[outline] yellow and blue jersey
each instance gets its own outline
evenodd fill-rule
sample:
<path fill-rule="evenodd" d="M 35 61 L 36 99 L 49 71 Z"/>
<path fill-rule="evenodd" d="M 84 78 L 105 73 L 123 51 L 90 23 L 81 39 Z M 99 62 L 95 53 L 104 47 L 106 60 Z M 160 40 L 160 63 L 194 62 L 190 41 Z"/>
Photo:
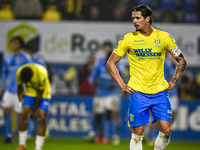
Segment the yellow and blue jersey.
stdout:
<path fill-rule="evenodd" d="M 37 95 L 37 90 L 44 90 L 42 97 L 43 98 L 51 99 L 51 89 L 50 82 L 49 82 L 47 70 L 41 65 L 39 64 L 27 64 L 22 66 L 17 70 L 16 77 L 17 85 L 22 85 L 23 83 L 20 77 L 21 72 L 23 68 L 28 67 L 33 71 L 33 76 L 30 81 L 25 85 L 24 94 L 32 97 L 36 97 Z"/>
<path fill-rule="evenodd" d="M 129 33 L 124 36 L 119 40 L 118 44 L 114 50 L 114 54 L 115 53 L 120 56 L 123 57 L 126 52 L 129 61 L 130 69 L 130 77 L 129 81 L 127 85 L 131 87 L 135 90 L 146 94 L 155 94 L 159 92 L 163 91 L 168 88 L 168 84 L 164 77 L 164 69 L 165 51 L 167 50 L 169 51 L 173 49 L 177 49 L 178 47 L 176 46 L 174 38 L 168 33 L 164 31 L 158 30 L 153 28 L 153 31 L 150 36 L 146 36 L 142 35 L 139 31 L 134 31 Z"/>

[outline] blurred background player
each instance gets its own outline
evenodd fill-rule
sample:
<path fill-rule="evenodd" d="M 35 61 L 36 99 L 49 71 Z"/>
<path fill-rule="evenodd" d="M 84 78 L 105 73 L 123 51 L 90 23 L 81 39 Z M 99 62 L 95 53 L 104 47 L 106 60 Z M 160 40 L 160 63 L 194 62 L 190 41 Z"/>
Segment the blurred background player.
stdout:
<path fill-rule="evenodd" d="M 48 77 L 48 73 L 46 69 L 41 65 L 37 64 L 27 64 L 19 68 L 16 75 L 16 79 L 18 87 L 18 95 L 19 99 L 22 103 L 23 100 L 23 105 L 22 114 L 20 120 L 19 142 L 19 146 L 17 150 L 26 150 L 27 129 L 27 125 L 28 117 L 32 118 L 32 119 L 36 117 L 38 118 L 38 127 L 36 139 L 36 146 L 35 150 L 41 150 L 44 143 L 45 137 L 46 124 L 46 120 L 50 104 L 51 94 L 51 88 L 50 83 Z M 25 88 L 23 88 L 23 85 L 25 85 Z"/>
<path fill-rule="evenodd" d="M 95 57 L 92 55 L 90 55 L 87 60 L 87 61 L 84 65 L 80 66 L 78 74 L 79 84 L 79 94 L 84 95 L 89 95 L 93 96 L 95 93 L 95 87 L 90 85 L 88 79 L 91 72 L 93 68 L 95 60 Z"/>
<path fill-rule="evenodd" d="M 109 42 L 105 42 L 103 46 L 105 54 L 105 56 L 97 60 L 91 73 L 89 79 L 90 84 L 96 86 L 96 92 L 93 101 L 93 113 L 94 117 L 93 124 L 94 130 L 96 133 L 96 143 L 104 142 L 102 143 L 106 145 L 109 144 L 109 140 L 111 135 L 111 128 L 114 129 L 113 139 L 112 144 L 117 145 L 121 144 L 120 143 L 120 139 L 119 135 L 121 120 L 119 112 L 120 110 L 120 89 L 110 75 L 107 69 L 106 68 L 106 63 L 111 54 L 113 49 L 112 45 L 113 44 Z M 124 66 L 123 62 L 121 62 L 117 64 L 117 65 L 120 74 L 121 74 L 124 68 Z M 102 126 L 103 116 L 105 113 L 105 122 L 104 127 Z M 88 134 L 91 136 L 95 136 L 95 134 L 91 132 Z M 112 119 L 114 119 L 114 123 L 112 127 Z M 103 137 L 103 142 L 102 140 Z"/>
<path fill-rule="evenodd" d="M 32 59 L 32 63 L 36 63 L 41 65 L 47 69 L 48 70 L 47 66 L 45 61 L 42 57 L 35 54 L 33 54 L 33 50 L 30 46 L 26 45 L 24 45 L 23 48 L 24 51 L 28 53 L 31 57 Z M 33 136 L 33 132 L 34 124 L 33 120 L 29 118 L 28 121 L 28 128 L 27 132 L 28 134 L 28 138 L 31 138 Z"/>
<path fill-rule="evenodd" d="M 29 54 L 31 56 L 33 63 L 35 63 L 39 64 L 43 66 L 47 69 L 47 66 L 45 61 L 42 57 L 37 55 L 33 53 L 33 49 L 29 46 L 28 45 L 24 45 L 23 48 L 23 50 Z"/>
<path fill-rule="evenodd" d="M 48 76 L 51 84 L 52 78 L 52 72 L 51 68 L 49 64 L 42 56 L 35 54 L 34 55 L 34 51 L 32 47 L 28 45 L 24 45 L 23 48 L 23 50 L 31 56 L 32 62 L 32 63 L 36 63 L 41 65 L 45 67 L 47 69 L 48 73 Z"/>
<path fill-rule="evenodd" d="M 22 38 L 19 36 L 15 36 L 17 37 L 13 37 L 11 40 L 12 53 L 7 55 L 4 60 L 2 70 L 2 78 L 1 76 L 2 81 L 0 93 L 1 96 L 3 93 L 2 103 L 5 121 L 5 124 L 6 138 L 3 142 L 4 144 L 12 142 L 12 137 L 11 122 L 11 118 L 10 116 L 11 112 L 11 108 L 14 108 L 15 112 L 20 113 L 21 111 L 21 105 L 18 99 L 17 94 L 17 87 L 16 80 L 15 76 L 18 68 L 23 65 L 31 62 L 31 59 L 29 55 L 23 51 L 22 50 L 23 45 L 24 47 L 24 42 Z M 8 83 L 6 87 L 6 81 L 8 78 Z"/>

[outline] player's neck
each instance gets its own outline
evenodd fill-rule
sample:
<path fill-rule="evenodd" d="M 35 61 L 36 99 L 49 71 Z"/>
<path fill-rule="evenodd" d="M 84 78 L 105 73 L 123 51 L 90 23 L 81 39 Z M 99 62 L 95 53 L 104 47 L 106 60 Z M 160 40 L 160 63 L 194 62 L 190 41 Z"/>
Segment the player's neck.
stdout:
<path fill-rule="evenodd" d="M 145 36 L 150 36 L 153 31 L 152 27 L 150 25 L 146 27 L 145 28 L 140 30 L 140 33 Z"/>
<path fill-rule="evenodd" d="M 17 49 L 13 51 L 14 56 L 18 55 L 20 53 L 21 49 Z"/>

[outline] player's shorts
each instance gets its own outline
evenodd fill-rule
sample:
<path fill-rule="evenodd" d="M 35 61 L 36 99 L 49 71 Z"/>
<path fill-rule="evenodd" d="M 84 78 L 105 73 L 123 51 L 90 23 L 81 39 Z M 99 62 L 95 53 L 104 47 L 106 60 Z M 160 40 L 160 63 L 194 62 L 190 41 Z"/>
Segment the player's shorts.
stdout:
<path fill-rule="evenodd" d="M 36 99 L 36 97 L 33 97 L 25 95 L 24 98 L 23 106 L 29 106 L 33 107 Z M 39 108 L 47 112 L 49 111 L 50 103 L 50 99 L 48 99 L 42 98 L 42 100 L 39 106 Z"/>
<path fill-rule="evenodd" d="M 178 108 L 178 104 L 179 106 L 178 102 L 179 102 L 178 96 L 174 95 L 175 96 L 171 96 L 169 97 L 171 105 L 172 111 L 175 111 L 176 112 Z"/>
<path fill-rule="evenodd" d="M 127 123 L 129 127 L 135 127 L 144 125 L 147 123 L 149 123 L 150 111 L 151 109 L 152 115 L 152 122 L 154 122 L 157 120 L 162 120 L 170 122 L 172 122 L 172 114 L 171 105 L 169 99 L 168 92 L 166 89 L 165 91 L 157 93 L 158 94 L 146 94 L 138 92 L 134 93 L 135 94 L 130 94 L 129 99 L 129 103 L 128 114 L 127 118 L 128 122 Z"/>
<path fill-rule="evenodd" d="M 116 95 L 111 95 L 113 96 L 99 97 L 95 96 L 93 100 L 93 104 L 94 112 L 96 113 L 100 113 L 100 114 L 105 112 L 105 110 L 115 111 L 119 111 L 120 109 L 120 105 L 121 101 L 120 100 L 120 96 Z"/>
<path fill-rule="evenodd" d="M 2 107 L 5 108 L 5 107 L 8 108 L 13 108 L 15 112 L 20 113 L 21 113 L 22 109 L 22 105 L 18 98 L 18 95 L 7 91 L 6 90 L 2 98 Z"/>

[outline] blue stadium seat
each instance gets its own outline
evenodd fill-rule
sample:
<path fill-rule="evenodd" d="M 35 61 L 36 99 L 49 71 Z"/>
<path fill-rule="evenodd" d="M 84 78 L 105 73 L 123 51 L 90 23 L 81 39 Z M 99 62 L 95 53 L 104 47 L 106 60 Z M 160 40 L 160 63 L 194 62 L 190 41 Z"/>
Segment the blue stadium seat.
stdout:
<path fill-rule="evenodd" d="M 198 21 L 198 17 L 196 13 L 185 13 L 185 15 L 183 17 L 183 22 L 186 23 L 197 23 Z"/>
<path fill-rule="evenodd" d="M 138 5 L 141 4 L 145 4 L 149 6 L 150 7 L 152 7 L 152 0 L 137 0 Z"/>
<path fill-rule="evenodd" d="M 160 0 L 159 9 L 159 10 L 163 12 L 164 11 L 168 9 L 173 10 L 171 11 L 175 11 L 176 7 L 176 4 L 174 0 Z"/>
<path fill-rule="evenodd" d="M 194 13 L 196 10 L 196 6 L 197 0 L 183 0 L 182 5 L 182 11 L 186 13 Z"/>

